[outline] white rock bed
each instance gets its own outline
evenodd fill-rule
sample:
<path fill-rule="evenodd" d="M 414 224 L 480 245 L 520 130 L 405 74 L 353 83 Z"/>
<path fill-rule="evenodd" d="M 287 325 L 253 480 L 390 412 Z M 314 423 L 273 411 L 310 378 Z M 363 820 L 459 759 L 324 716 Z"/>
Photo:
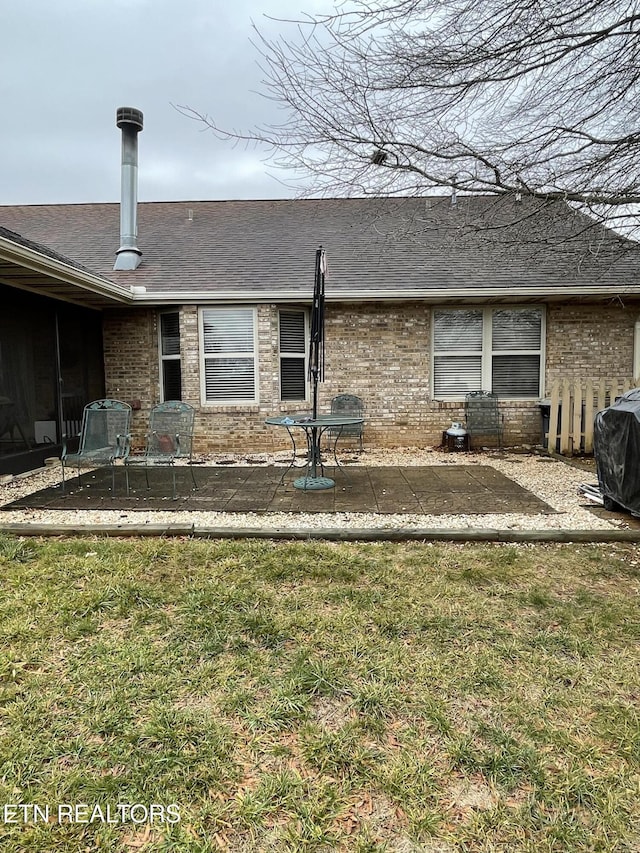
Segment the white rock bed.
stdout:
<path fill-rule="evenodd" d="M 0 486 L 0 526 L 8 524 L 53 524 L 64 532 L 64 526 L 101 525 L 189 524 L 199 528 L 241 528 L 255 530 L 296 528 L 317 530 L 322 528 L 463 530 L 469 529 L 520 530 L 601 530 L 623 529 L 629 526 L 620 518 L 602 519 L 588 509 L 590 502 L 577 492 L 580 483 L 595 482 L 595 475 L 557 460 L 531 453 L 480 453 L 448 454 L 437 450 L 403 449 L 368 451 L 351 459 L 348 465 L 447 465 L 456 464 L 489 465 L 528 490 L 556 510 L 557 514 L 521 514 L 515 513 L 434 515 L 420 514 L 342 513 L 235 513 L 193 511 L 59 510 L 3 510 L 5 504 L 61 481 L 61 469 L 56 466 L 17 476 Z M 246 465 L 272 463 L 282 464 L 283 455 L 255 454 L 247 457 L 218 456 L 207 459 L 206 465 L 229 463 Z"/>

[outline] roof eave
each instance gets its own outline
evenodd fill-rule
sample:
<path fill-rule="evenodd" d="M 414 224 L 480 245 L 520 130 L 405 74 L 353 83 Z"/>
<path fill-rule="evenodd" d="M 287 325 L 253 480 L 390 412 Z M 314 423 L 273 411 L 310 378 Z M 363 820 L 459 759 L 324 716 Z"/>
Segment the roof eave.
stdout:
<path fill-rule="evenodd" d="M 363 301 L 381 302 L 394 301 L 425 301 L 434 303 L 452 300 L 474 300 L 509 299 L 513 301 L 537 299 L 544 300 L 557 300 L 583 298 L 613 298 L 627 296 L 640 297 L 640 285 L 618 286 L 607 285 L 537 286 L 522 288 L 502 287 L 428 288 L 397 289 L 333 290 L 327 281 L 325 296 L 326 302 Z M 309 290 L 281 290 L 268 292 L 244 289 L 242 290 L 221 290 L 216 292 L 175 290 L 161 293 L 150 291 L 133 293 L 132 300 L 135 305 L 153 305 L 242 303 L 295 303 L 311 301 L 312 296 Z"/>
<path fill-rule="evenodd" d="M 39 276 L 69 285 L 83 291 L 99 296 L 108 303 L 132 304 L 133 300 L 131 289 L 115 283 L 96 274 L 73 266 L 55 258 L 50 257 L 30 247 L 22 245 L 4 237 L 0 236 L 0 260 L 13 264 L 20 268 L 29 270 Z M 27 286 L 23 289 L 32 289 Z"/>

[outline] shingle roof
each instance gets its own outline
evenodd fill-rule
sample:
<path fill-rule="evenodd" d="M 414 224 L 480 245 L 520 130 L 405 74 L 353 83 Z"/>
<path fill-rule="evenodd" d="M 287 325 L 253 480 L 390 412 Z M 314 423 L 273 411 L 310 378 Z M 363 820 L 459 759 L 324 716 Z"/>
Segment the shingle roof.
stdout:
<path fill-rule="evenodd" d="M 459 292 L 544 293 L 559 295 L 571 288 L 591 288 L 618 293 L 640 287 L 640 246 L 601 228 L 561 203 L 545 204 L 532 200 L 461 197 L 454 206 L 450 198 L 147 202 L 138 204 L 139 247 L 143 253 L 141 266 L 134 272 L 114 272 L 112 268 L 119 243 L 119 204 L 0 206 L 0 224 L 120 285 L 147 287 L 146 300 L 176 297 L 179 293 L 204 300 L 235 294 L 284 294 L 299 298 L 309 294 L 313 284 L 315 250 L 322 244 L 328 257 L 327 298 L 401 297 L 408 294 L 455 294 Z"/>
<path fill-rule="evenodd" d="M 47 257 L 60 262 L 77 269 L 92 272 L 75 261 L 57 252 L 49 247 L 26 238 L 22 235 L 1 226 L 0 227 L 0 236 L 23 247 L 31 249 Z"/>

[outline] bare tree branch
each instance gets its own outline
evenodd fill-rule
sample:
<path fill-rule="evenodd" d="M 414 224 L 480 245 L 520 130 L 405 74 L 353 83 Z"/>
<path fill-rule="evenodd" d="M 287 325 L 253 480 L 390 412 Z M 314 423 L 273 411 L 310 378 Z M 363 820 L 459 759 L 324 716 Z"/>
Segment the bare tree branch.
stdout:
<path fill-rule="evenodd" d="M 640 228 L 640 120 L 637 113 L 640 91 L 640 0 L 425 0 L 347 0 L 335 13 L 282 22 L 282 35 L 270 39 L 256 29 L 254 43 L 260 55 L 265 96 L 275 101 L 282 110 L 282 122 L 241 131 L 222 129 L 214 118 L 192 108 L 180 107 L 183 113 L 204 123 L 220 137 L 234 142 L 264 147 L 269 162 L 299 176 L 295 183 L 304 195 L 427 195 L 445 187 L 463 193 L 504 195 L 519 193 L 550 200 L 563 199 L 615 227 Z"/>

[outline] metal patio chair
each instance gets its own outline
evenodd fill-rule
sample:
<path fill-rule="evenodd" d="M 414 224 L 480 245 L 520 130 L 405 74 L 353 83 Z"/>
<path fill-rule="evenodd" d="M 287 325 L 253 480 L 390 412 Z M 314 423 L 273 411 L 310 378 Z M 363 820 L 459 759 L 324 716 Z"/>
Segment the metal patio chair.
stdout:
<path fill-rule="evenodd" d="M 115 462 L 119 459 L 126 459 L 130 448 L 130 426 L 132 410 L 130 405 L 119 400 L 101 399 L 92 402 L 84 407 L 77 451 L 71 454 L 67 450 L 67 435 L 63 436 L 63 445 L 61 457 L 62 469 L 62 488 L 64 494 L 66 487 L 66 470 L 69 466 L 77 468 L 79 484 L 81 485 L 81 468 L 94 468 L 110 466 L 112 473 L 112 497 L 115 492 Z"/>
<path fill-rule="evenodd" d="M 484 391 L 475 391 L 467 394 L 465 398 L 465 418 L 470 440 L 469 445 L 472 449 L 473 442 L 476 437 L 487 436 L 496 436 L 499 450 L 502 448 L 504 425 L 504 418 L 499 409 L 497 395 Z"/>
<path fill-rule="evenodd" d="M 360 397 L 352 394 L 343 393 L 332 398 L 331 405 L 331 414 L 346 417 L 364 417 L 364 404 Z M 359 450 L 363 452 L 363 445 L 364 423 L 351 425 L 338 428 L 330 428 L 327 432 L 334 440 L 334 447 L 341 438 L 352 436 L 357 438 L 359 443 Z"/>
<path fill-rule="evenodd" d="M 127 497 L 130 491 L 129 476 L 129 467 L 134 466 L 144 467 L 147 489 L 150 488 L 148 470 L 153 467 L 170 467 L 172 471 L 172 500 L 177 499 L 176 486 L 175 461 L 179 459 L 187 460 L 195 490 L 197 488 L 192 461 L 192 449 L 195 415 L 195 409 L 182 401 L 166 401 L 152 408 L 149 418 L 149 431 L 147 435 L 145 451 L 141 454 L 129 455 L 125 461 Z"/>

